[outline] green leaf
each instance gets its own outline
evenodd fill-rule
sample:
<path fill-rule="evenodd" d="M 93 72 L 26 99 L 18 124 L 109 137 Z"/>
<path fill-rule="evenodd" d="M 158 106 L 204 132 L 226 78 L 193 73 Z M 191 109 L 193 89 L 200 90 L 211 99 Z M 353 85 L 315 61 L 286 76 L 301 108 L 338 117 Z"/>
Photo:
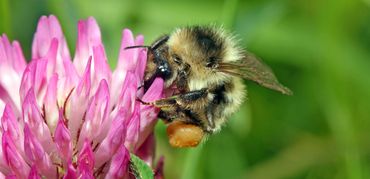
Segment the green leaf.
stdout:
<path fill-rule="evenodd" d="M 151 168 L 145 162 L 135 155 L 131 153 L 130 156 L 130 167 L 133 172 L 133 173 L 137 179 L 152 179 L 154 178 L 154 174 Z"/>

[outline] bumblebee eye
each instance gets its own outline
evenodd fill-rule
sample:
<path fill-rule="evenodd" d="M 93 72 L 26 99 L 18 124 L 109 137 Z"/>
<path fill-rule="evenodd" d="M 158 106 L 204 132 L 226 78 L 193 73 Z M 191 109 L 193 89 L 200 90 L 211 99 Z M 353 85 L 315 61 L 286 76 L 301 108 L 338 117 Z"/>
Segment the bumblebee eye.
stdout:
<path fill-rule="evenodd" d="M 182 63 L 182 59 L 177 55 L 173 55 L 173 61 L 178 64 L 181 64 Z"/>
<path fill-rule="evenodd" d="M 218 64 L 217 63 L 217 58 L 215 57 L 209 57 L 206 63 L 206 67 L 211 68 L 217 68 Z"/>

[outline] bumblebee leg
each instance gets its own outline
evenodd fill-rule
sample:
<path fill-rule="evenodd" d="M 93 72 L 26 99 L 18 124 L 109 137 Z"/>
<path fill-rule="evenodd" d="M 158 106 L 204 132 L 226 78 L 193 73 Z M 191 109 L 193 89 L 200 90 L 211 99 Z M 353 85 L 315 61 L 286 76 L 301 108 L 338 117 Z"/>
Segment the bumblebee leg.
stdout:
<path fill-rule="evenodd" d="M 215 108 L 217 107 L 214 103 L 210 103 L 208 107 L 207 105 L 206 112 L 205 111 L 208 124 L 206 128 L 207 131 L 212 132 L 215 128 L 214 116 L 215 114 Z"/>
<path fill-rule="evenodd" d="M 157 106 L 155 107 L 162 108 L 172 108 L 176 109 L 176 107 L 179 107 L 185 109 L 204 108 L 208 102 L 207 97 L 208 93 L 207 89 L 200 89 L 202 90 L 198 90 L 192 91 L 182 94 L 175 96 L 154 101 L 146 104 Z M 144 104 L 146 103 L 145 101 Z"/>
<path fill-rule="evenodd" d="M 188 74 L 190 67 L 190 66 L 186 64 L 182 66 L 181 69 L 179 69 L 177 77 L 176 85 L 178 89 L 181 92 L 179 93 L 184 93 L 188 91 L 189 91 L 188 88 Z"/>
<path fill-rule="evenodd" d="M 162 119 L 162 121 L 166 122 L 164 123 L 169 123 L 176 119 L 179 116 L 175 113 L 177 112 L 173 112 L 165 111 L 161 110 L 158 114 L 158 118 Z"/>
<path fill-rule="evenodd" d="M 170 98 L 165 98 L 158 100 L 155 101 L 150 103 L 151 104 L 155 106 L 155 107 L 162 108 L 168 108 L 177 106 L 176 97 L 168 97 Z"/>
<path fill-rule="evenodd" d="M 185 109 L 181 109 L 183 108 L 179 107 L 175 110 L 166 111 L 162 110 L 161 110 L 158 115 L 158 118 L 162 119 L 165 123 L 170 123 L 176 121 L 181 121 L 190 124 L 196 125 L 201 127 L 205 129 L 203 126 L 203 124 L 202 120 L 206 120 L 202 118 L 202 115 L 200 115 L 197 113 L 191 110 Z"/>
<path fill-rule="evenodd" d="M 185 71 L 179 71 L 178 74 L 176 84 L 176 86 L 180 92 L 181 93 L 183 93 L 187 91 L 188 90 L 187 87 L 188 89 L 188 84 L 186 78 L 187 80 L 187 76 Z"/>
<path fill-rule="evenodd" d="M 208 109 L 209 102 L 208 97 L 208 89 L 200 89 L 202 90 L 191 91 L 186 93 L 171 97 L 162 99 L 152 102 L 141 102 L 144 104 L 153 105 L 161 109 L 160 113 L 159 113 L 158 117 L 164 120 L 165 123 L 171 122 L 176 120 L 177 121 L 182 121 L 186 123 L 193 124 L 201 127 L 205 132 L 209 133 L 214 127 L 213 117 L 211 112 L 207 113 Z"/>

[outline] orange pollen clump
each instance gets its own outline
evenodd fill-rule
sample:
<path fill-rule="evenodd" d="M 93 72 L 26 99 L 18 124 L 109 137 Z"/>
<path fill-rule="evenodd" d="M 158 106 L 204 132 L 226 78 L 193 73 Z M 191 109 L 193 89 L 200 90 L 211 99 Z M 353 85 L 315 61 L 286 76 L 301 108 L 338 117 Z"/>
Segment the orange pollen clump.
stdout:
<path fill-rule="evenodd" d="M 201 141 L 204 135 L 203 131 L 200 127 L 193 124 L 188 124 L 180 121 L 176 121 L 171 123 L 170 123 L 168 127 L 167 128 L 167 134 L 169 138 L 169 143 L 170 143 L 172 147 L 182 148 L 189 147 L 196 147 Z"/>

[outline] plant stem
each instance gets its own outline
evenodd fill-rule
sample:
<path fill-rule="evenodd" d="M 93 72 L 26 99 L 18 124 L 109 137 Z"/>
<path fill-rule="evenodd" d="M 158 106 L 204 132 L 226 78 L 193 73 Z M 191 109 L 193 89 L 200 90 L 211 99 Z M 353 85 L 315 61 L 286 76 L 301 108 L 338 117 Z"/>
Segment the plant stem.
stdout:
<path fill-rule="evenodd" d="M 1 0 L 0 3 L 0 16 L 2 16 L 1 21 L 1 27 L 3 28 L 2 31 L 8 35 L 10 38 L 11 36 L 11 23 L 10 25 L 11 20 L 10 19 L 9 4 L 8 0 Z"/>
<path fill-rule="evenodd" d="M 199 145 L 199 146 L 193 149 L 189 149 L 188 154 L 187 152 L 186 160 L 184 166 L 184 168 L 181 179 L 184 179 L 195 178 L 195 175 L 196 171 L 198 168 L 199 161 L 203 146 L 204 145 Z"/>
<path fill-rule="evenodd" d="M 220 21 L 224 24 L 225 28 L 231 28 L 233 25 L 237 9 L 238 4 L 238 0 L 225 0 L 224 3 L 221 18 L 220 16 Z"/>

